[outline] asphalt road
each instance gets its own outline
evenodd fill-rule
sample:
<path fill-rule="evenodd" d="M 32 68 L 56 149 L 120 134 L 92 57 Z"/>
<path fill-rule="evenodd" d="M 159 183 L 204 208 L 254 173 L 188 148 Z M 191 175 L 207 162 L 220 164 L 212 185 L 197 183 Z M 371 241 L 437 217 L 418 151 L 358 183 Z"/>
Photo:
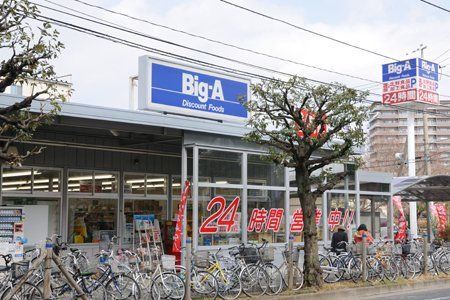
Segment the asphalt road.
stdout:
<path fill-rule="evenodd" d="M 358 299 L 371 300 L 382 300 L 380 299 L 387 300 L 450 300 L 450 286 L 444 286 L 440 287 L 432 287 L 417 289 L 406 291 L 393 292 L 385 293 L 381 293 L 377 295 L 361 297 Z"/>

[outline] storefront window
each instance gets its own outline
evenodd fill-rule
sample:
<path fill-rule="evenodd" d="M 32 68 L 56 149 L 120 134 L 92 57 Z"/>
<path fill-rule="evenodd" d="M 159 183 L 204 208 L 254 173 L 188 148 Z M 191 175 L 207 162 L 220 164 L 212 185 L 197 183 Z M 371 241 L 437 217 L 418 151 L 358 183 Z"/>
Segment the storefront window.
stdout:
<path fill-rule="evenodd" d="M 248 234 L 248 239 L 250 242 L 261 243 L 264 239 L 272 243 L 279 243 L 286 242 L 285 237 L 286 225 L 284 211 L 284 191 L 258 190 L 248 189 L 248 224 L 247 228 Z"/>
<path fill-rule="evenodd" d="M 103 199 L 81 198 L 70 198 L 69 201 L 68 218 L 69 224 L 68 228 L 69 238 L 69 242 L 74 243 L 97 243 L 103 240 L 109 239 L 113 236 L 117 234 L 117 199 Z"/>
<path fill-rule="evenodd" d="M 213 193 L 210 199 L 203 197 L 204 201 L 199 199 L 198 216 L 199 214 L 199 228 L 201 233 L 203 228 L 215 228 L 217 232 L 210 234 L 199 234 L 199 246 L 224 245 L 233 245 L 241 243 L 241 226 L 242 222 L 241 213 L 241 202 L 236 200 L 236 197 L 241 197 L 241 190 L 229 190 L 221 189 L 221 195 L 212 189 Z M 217 201 L 208 211 L 208 205 L 211 200 L 209 200 L 220 196 L 224 198 L 226 202 Z M 232 223 L 228 229 L 226 225 L 221 225 L 219 220 L 223 220 L 227 223 L 231 221 Z M 188 222 L 190 215 L 192 218 L 192 208 L 191 209 L 188 203 Z M 190 237 L 192 233 L 189 225 L 188 224 L 188 234 Z"/>
<path fill-rule="evenodd" d="M 105 172 L 95 171 L 95 193 L 118 193 L 118 173 L 110 172 Z"/>
<path fill-rule="evenodd" d="M 304 223 L 302 211 L 299 199 L 296 192 L 291 192 L 290 205 L 290 215 L 289 213 L 290 221 L 290 233 L 294 238 L 294 242 L 298 243 L 304 241 L 303 232 L 304 234 Z M 317 227 L 317 236 L 318 240 L 323 240 L 323 220 L 324 216 L 323 207 L 322 197 L 318 197 L 316 200 L 316 212 L 315 219 Z"/>
<path fill-rule="evenodd" d="M 144 195 L 145 193 L 145 174 L 133 174 L 125 173 L 124 176 L 124 193 L 127 194 L 140 195 Z"/>
<path fill-rule="evenodd" d="M 26 245 L 34 246 L 54 234 L 59 234 L 60 218 L 60 198 L 47 198 L 25 197 L 3 197 L 3 204 L 9 207 L 14 207 L 16 206 L 22 209 L 25 217 L 23 223 L 24 237 L 26 237 L 27 241 Z M 3 229 L 2 237 L 7 232 Z"/>
<path fill-rule="evenodd" d="M 360 215 L 361 224 L 365 224 L 375 238 L 387 238 L 388 236 L 387 224 L 388 208 L 388 196 L 370 195 L 360 195 L 361 211 L 361 217 Z"/>
<path fill-rule="evenodd" d="M 209 177 L 213 183 L 224 184 L 241 184 L 241 161 L 242 155 L 241 153 L 220 151 L 205 149 L 199 149 L 199 182 L 208 182 L 206 181 L 202 181 Z"/>
<path fill-rule="evenodd" d="M 166 195 L 167 193 L 167 178 L 166 176 L 156 175 L 147 175 L 146 184 L 146 189 L 147 195 Z"/>
<path fill-rule="evenodd" d="M 59 192 L 61 189 L 61 179 L 60 174 L 62 173 L 58 170 L 52 170 L 36 168 L 33 168 L 34 177 L 33 180 L 33 192 Z"/>
<path fill-rule="evenodd" d="M 334 232 L 336 232 L 338 226 L 343 225 L 349 235 L 349 240 L 351 240 L 351 236 L 356 232 L 356 202 L 354 194 L 338 193 L 328 193 L 327 201 L 327 206 L 328 210 L 326 216 L 327 220 L 328 236 L 330 240 Z"/>
<path fill-rule="evenodd" d="M 11 169 L 7 168 L 3 168 L 2 173 L 3 171 L 2 178 L 2 192 L 8 192 L 15 191 L 13 192 L 31 193 L 32 169 L 30 168 Z"/>
<path fill-rule="evenodd" d="M 247 169 L 248 177 L 248 185 L 274 186 L 284 186 L 284 166 L 278 166 L 271 162 L 266 160 L 260 155 L 252 154 L 248 154 L 247 158 L 248 164 L 248 171 Z"/>
<path fill-rule="evenodd" d="M 389 192 L 390 190 L 390 184 L 388 183 L 367 182 L 362 181 L 360 183 L 360 190 L 363 191 L 382 192 Z"/>
<path fill-rule="evenodd" d="M 69 172 L 68 185 L 68 191 L 70 192 L 93 193 L 93 171 L 74 171 L 70 170 Z"/>

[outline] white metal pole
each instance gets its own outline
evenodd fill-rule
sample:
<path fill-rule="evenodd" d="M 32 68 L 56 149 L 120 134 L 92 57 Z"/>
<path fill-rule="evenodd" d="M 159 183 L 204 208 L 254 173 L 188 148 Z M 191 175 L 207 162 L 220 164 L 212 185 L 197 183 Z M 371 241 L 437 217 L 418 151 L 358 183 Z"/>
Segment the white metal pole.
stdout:
<path fill-rule="evenodd" d="M 416 177 L 415 162 L 415 113 L 413 110 L 409 110 L 407 116 L 407 134 L 408 156 L 408 177 Z M 418 230 L 417 229 L 417 209 L 416 202 L 409 202 L 410 211 L 409 222 L 411 237 L 417 237 Z"/>

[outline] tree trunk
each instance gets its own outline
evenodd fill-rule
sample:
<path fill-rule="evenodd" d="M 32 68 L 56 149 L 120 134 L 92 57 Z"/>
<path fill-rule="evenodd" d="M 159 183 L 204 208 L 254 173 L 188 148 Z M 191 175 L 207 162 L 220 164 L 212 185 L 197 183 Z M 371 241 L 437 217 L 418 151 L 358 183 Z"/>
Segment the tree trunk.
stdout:
<path fill-rule="evenodd" d="M 311 192 L 311 185 L 309 179 L 309 175 L 306 168 L 299 167 L 301 168 L 296 168 L 296 173 L 297 191 L 302 209 L 304 226 L 303 230 L 304 236 L 304 264 L 303 268 L 305 283 L 306 286 L 315 287 L 321 287 L 323 284 L 322 274 L 319 262 L 318 247 L 317 228 L 315 220 L 316 206 L 315 202 L 316 200 L 314 196 Z"/>

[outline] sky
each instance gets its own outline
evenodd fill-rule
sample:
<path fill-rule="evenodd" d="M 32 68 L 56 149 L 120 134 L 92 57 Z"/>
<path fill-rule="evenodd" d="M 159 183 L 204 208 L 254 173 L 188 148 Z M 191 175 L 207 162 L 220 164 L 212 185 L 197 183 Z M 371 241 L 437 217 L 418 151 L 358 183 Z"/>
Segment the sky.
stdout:
<path fill-rule="evenodd" d="M 391 62 L 386 58 L 363 52 L 262 17 L 215 0 L 83 0 L 90 3 L 153 22 L 243 47 L 307 64 L 381 82 L 381 64 Z M 419 52 L 411 53 L 422 44 L 427 45 L 423 56 L 428 60 L 441 62 L 443 73 L 450 74 L 450 51 L 442 55 L 445 51 L 450 49 L 450 14 L 417 0 L 283 0 L 229 0 L 235 3 L 290 22 L 325 35 L 401 60 L 420 56 Z M 143 50 L 135 49 L 64 28 L 57 28 L 61 33 L 61 40 L 66 47 L 54 63 L 59 76 L 70 75 L 74 90 L 71 101 L 81 103 L 117 108 L 129 108 L 129 77 L 138 74 L 138 56 L 151 54 Z M 350 87 L 369 88 L 371 92 L 381 93 L 381 85 L 280 61 L 216 44 L 90 7 L 74 0 L 32 0 L 36 3 L 67 11 L 56 3 L 156 37 L 206 51 L 284 72 L 327 82 L 340 82 Z M 197 59 L 267 76 L 285 78 L 272 73 L 254 69 L 195 52 L 98 25 L 40 7 L 41 14 L 123 38 L 144 45 Z M 442 99 L 450 99 L 450 77 L 441 77 L 439 89 Z M 450 0 L 431 0 L 436 4 L 450 8 Z M 380 100 L 380 96 L 370 95 L 371 100 Z"/>

